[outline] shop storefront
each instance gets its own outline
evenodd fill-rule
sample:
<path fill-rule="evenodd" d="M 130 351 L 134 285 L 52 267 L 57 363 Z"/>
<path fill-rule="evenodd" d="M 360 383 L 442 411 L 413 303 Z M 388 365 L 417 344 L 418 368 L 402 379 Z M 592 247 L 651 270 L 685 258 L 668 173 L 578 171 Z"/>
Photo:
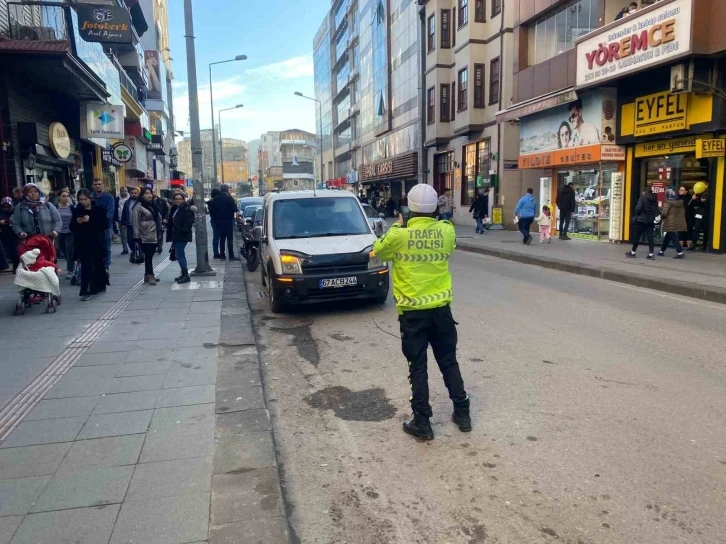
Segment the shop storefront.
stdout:
<path fill-rule="evenodd" d="M 358 167 L 358 180 L 361 190 L 369 199 L 374 196 L 387 200 L 391 195 L 396 203 L 417 183 L 418 169 L 418 152 L 405 155 Z"/>

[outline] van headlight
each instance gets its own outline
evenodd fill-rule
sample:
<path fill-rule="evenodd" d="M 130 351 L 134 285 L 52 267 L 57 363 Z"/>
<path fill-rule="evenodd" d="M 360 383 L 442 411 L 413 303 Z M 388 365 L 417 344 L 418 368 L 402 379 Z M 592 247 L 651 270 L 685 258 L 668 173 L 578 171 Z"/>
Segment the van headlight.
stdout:
<path fill-rule="evenodd" d="M 369 270 L 373 269 L 377 269 L 385 267 L 384 262 L 379 259 L 376 255 L 375 251 L 371 249 L 369 252 L 369 257 L 368 268 Z"/>
<path fill-rule="evenodd" d="M 302 274 L 302 271 L 300 259 L 296 256 L 289 254 L 280 254 L 281 270 L 282 274 Z"/>

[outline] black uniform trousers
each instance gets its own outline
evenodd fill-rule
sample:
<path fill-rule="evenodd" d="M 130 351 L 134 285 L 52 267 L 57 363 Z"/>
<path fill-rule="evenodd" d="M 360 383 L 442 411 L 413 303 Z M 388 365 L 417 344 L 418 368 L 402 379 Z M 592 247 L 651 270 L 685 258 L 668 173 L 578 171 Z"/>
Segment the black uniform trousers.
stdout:
<path fill-rule="evenodd" d="M 469 401 L 456 357 L 457 337 L 456 325 L 449 305 L 441 308 L 406 312 L 399 317 L 403 353 L 409 364 L 409 379 L 412 391 L 411 404 L 414 413 L 427 417 L 432 417 L 432 409 L 429 402 L 429 395 L 427 365 L 427 349 L 430 344 L 451 399 L 457 408 L 468 409 Z"/>

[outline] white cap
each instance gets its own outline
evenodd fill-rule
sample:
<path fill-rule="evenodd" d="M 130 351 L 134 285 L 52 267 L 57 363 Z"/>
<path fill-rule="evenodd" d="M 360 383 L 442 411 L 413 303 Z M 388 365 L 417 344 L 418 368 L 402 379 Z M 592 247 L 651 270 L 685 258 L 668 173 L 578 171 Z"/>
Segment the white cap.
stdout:
<path fill-rule="evenodd" d="M 438 204 L 438 196 L 433 187 L 427 184 L 417 184 L 408 192 L 408 206 L 412 212 L 423 213 L 427 214 L 436 212 Z"/>

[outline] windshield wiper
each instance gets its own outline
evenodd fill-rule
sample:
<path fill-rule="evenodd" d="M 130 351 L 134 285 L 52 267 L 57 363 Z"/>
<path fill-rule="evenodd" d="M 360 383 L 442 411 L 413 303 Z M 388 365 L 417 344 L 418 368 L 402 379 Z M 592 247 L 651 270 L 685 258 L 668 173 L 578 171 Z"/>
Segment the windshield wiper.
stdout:
<path fill-rule="evenodd" d="M 307 236 L 308 238 L 327 237 L 344 236 L 364 234 L 366 233 L 344 233 L 332 232 L 328 232 L 326 233 L 320 233 L 312 234 Z"/>

